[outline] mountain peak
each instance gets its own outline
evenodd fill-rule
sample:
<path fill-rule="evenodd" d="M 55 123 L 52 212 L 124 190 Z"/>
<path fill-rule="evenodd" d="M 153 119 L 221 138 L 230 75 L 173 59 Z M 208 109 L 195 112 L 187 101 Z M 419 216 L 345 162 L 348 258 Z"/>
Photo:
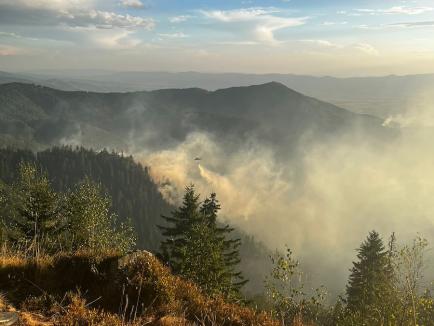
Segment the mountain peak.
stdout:
<path fill-rule="evenodd" d="M 275 87 L 286 88 L 284 89 L 289 89 L 288 87 L 283 84 L 279 82 L 274 81 L 270 81 L 272 82 L 265 83 L 261 85 L 257 85 L 260 86 Z"/>
<path fill-rule="evenodd" d="M 249 86 L 246 88 L 251 89 L 255 89 L 255 91 L 276 92 L 282 94 L 302 95 L 302 94 L 294 90 L 279 82 L 273 81 L 267 83 Z"/>
<path fill-rule="evenodd" d="M 293 95 L 297 94 L 298 95 L 303 95 L 289 88 L 283 84 L 278 82 L 273 81 L 266 83 L 247 86 L 243 86 L 233 87 L 221 89 L 214 93 L 231 93 L 235 92 L 241 94 L 249 95 L 251 96 L 255 94 L 260 96 L 269 95 Z"/>

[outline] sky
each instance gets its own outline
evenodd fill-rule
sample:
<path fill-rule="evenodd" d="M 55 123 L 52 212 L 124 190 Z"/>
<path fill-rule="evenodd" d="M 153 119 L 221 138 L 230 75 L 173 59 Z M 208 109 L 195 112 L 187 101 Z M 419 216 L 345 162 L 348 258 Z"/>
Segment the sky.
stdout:
<path fill-rule="evenodd" d="M 434 73 L 434 0 L 220 0 L 0 0 L 0 70 L 13 71 L 70 70 L 165 71 L 235 72 L 254 73 L 288 73 L 317 75 L 352 76 Z"/>

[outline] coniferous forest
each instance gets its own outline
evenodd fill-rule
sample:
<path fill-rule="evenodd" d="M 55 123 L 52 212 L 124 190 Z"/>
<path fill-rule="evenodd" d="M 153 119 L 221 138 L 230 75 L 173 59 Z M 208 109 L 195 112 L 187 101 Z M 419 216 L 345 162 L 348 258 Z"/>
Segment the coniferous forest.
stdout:
<path fill-rule="evenodd" d="M 157 225 L 160 219 L 160 215 L 170 211 L 171 207 L 162 197 L 149 175 L 147 168 L 135 163 L 131 157 L 123 157 L 117 154 L 104 151 L 96 152 L 82 148 L 59 147 L 36 153 L 24 150 L 8 149 L 0 150 L 0 179 L 7 183 L 13 182 L 18 174 L 17 166 L 22 162 L 34 163 L 38 170 L 46 173 L 53 187 L 57 191 L 64 192 L 70 189 L 76 184 L 83 181 L 86 177 L 101 185 L 103 189 L 111 199 L 113 211 L 117 213 L 122 219 L 131 219 L 138 238 L 138 246 L 142 248 L 156 249 L 161 238 L 158 231 Z"/>

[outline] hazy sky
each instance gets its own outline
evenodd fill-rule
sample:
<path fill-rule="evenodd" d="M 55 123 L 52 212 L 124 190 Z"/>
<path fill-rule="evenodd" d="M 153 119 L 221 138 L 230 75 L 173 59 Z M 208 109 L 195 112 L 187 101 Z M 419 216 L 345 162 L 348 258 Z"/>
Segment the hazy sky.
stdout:
<path fill-rule="evenodd" d="M 0 69 L 10 71 L 48 69 L 160 70 L 167 71 L 252 72 L 257 73 L 272 72 L 305 74 L 358 75 L 404 74 L 434 72 L 434 0 L 183 0 L 0 0 Z"/>

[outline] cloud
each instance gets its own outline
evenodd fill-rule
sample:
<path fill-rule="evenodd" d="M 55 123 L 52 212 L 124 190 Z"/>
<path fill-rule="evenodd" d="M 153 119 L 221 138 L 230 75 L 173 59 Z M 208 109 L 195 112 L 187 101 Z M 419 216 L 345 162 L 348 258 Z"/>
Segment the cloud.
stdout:
<path fill-rule="evenodd" d="M 202 11 L 203 15 L 208 18 L 223 23 L 229 23 L 243 25 L 254 36 L 256 40 L 267 44 L 274 45 L 282 43 L 275 38 L 275 32 L 286 28 L 304 25 L 308 17 L 299 17 L 297 18 L 277 16 L 280 11 L 274 8 L 268 8 L 254 7 L 252 8 L 247 8 L 231 10 L 226 10 Z"/>
<path fill-rule="evenodd" d="M 155 27 L 155 23 L 153 19 L 139 17 L 128 15 L 123 15 L 112 12 L 93 10 L 89 11 L 79 11 L 71 13 L 66 13 L 62 18 L 62 22 L 71 26 L 94 26 L 97 28 L 104 28 L 102 29 L 111 28 L 143 28 L 151 31 Z"/>
<path fill-rule="evenodd" d="M 250 45 L 257 45 L 260 43 L 253 41 L 227 41 L 223 42 L 219 42 L 216 44 L 225 45 L 237 45 L 241 46 Z"/>
<path fill-rule="evenodd" d="M 0 3 L 1 6 L 10 6 L 18 8 L 37 9 L 64 10 L 75 8 L 89 8 L 94 4 L 94 0 L 2 0 Z"/>
<path fill-rule="evenodd" d="M 373 46 L 367 43 L 358 43 L 353 46 L 353 47 L 358 50 L 372 56 L 377 56 L 379 55 L 379 51 Z"/>
<path fill-rule="evenodd" d="M 326 40 L 316 40 L 308 39 L 306 40 L 301 40 L 301 42 L 315 45 L 323 47 L 332 48 L 342 48 L 342 46 L 331 42 Z"/>
<path fill-rule="evenodd" d="M 162 33 L 158 34 L 162 37 L 171 38 L 187 38 L 190 36 L 182 32 L 176 32 L 174 33 Z"/>
<path fill-rule="evenodd" d="M 155 23 L 153 19 L 145 17 L 102 10 L 98 9 L 95 2 L 91 0 L 71 0 L 67 1 L 57 0 L 36 0 L 32 1 L 20 0 L 5 0 L 0 2 L 0 25 L 7 26 L 8 25 L 32 28 L 25 33 L 31 35 L 38 35 L 39 39 L 62 41 L 73 44 L 95 48 L 122 50 L 135 48 L 144 42 L 135 35 L 137 31 L 142 30 L 149 31 L 154 29 Z M 38 40 L 35 38 L 23 37 L 16 33 L 9 33 L 3 32 L 0 37 L 33 40 Z M 2 53 L 14 53 L 9 48 Z M 49 32 L 44 31 L 49 27 Z M 134 3 L 129 0 L 129 4 Z"/>
<path fill-rule="evenodd" d="M 366 43 L 342 44 L 335 43 L 327 40 L 317 39 L 307 39 L 305 40 L 300 40 L 302 43 L 311 45 L 318 48 L 324 48 L 330 50 L 336 51 L 338 50 L 342 53 L 347 53 L 353 51 L 361 52 L 364 54 L 371 56 L 378 56 L 379 52 L 373 45 Z"/>
<path fill-rule="evenodd" d="M 4 37 L 17 38 L 21 38 L 21 35 L 15 33 L 7 32 L 0 32 L 0 37 Z"/>
<path fill-rule="evenodd" d="M 117 30 L 115 33 L 111 30 L 107 32 L 105 31 L 100 31 L 91 35 L 90 39 L 93 43 L 98 45 L 103 48 L 110 49 L 130 49 L 136 47 L 142 43 L 139 39 L 132 37 L 133 33 L 132 31 L 124 30 Z"/>
<path fill-rule="evenodd" d="M 321 24 L 324 26 L 329 26 L 342 25 L 346 25 L 349 23 L 346 21 L 338 22 L 330 21 L 326 21 Z"/>
<path fill-rule="evenodd" d="M 276 9 L 267 9 L 257 7 L 259 8 L 249 8 L 230 10 L 225 11 L 223 10 L 206 11 L 202 11 L 205 16 L 211 18 L 224 22 L 247 22 L 264 18 L 269 18 L 271 14 L 276 13 Z"/>
<path fill-rule="evenodd" d="M 11 32 L 0 32 L 0 38 L 6 38 L 10 39 L 23 40 L 38 41 L 39 39 L 37 38 L 27 37 L 17 33 Z"/>
<path fill-rule="evenodd" d="M 178 16 L 170 17 L 169 20 L 171 23 L 181 23 L 186 21 L 192 16 L 185 15 L 182 15 Z"/>
<path fill-rule="evenodd" d="M 391 24 L 388 26 L 401 27 L 405 27 L 409 28 L 416 27 L 433 27 L 434 25 L 434 21 L 420 21 L 418 22 L 407 22 Z"/>
<path fill-rule="evenodd" d="M 67 1 L 46 1 L 38 0 L 34 2 L 21 0 L 14 2 L 6 0 L 0 3 L 0 24 L 4 25 L 59 26 L 82 27 L 88 27 L 93 26 L 97 28 L 107 29 L 114 28 L 128 28 L 126 29 L 141 28 L 149 30 L 154 29 L 155 23 L 153 19 L 130 15 L 128 14 L 124 15 L 113 12 L 99 10 L 86 7 L 86 5 L 91 5 L 90 1 L 77 0 Z"/>
<path fill-rule="evenodd" d="M 126 7 L 137 8 L 143 8 L 144 6 L 144 4 L 139 0 L 121 0 L 121 4 Z"/>
<path fill-rule="evenodd" d="M 399 6 L 395 6 L 390 8 L 384 9 L 357 9 L 356 11 L 360 13 L 368 14 L 373 15 L 392 14 L 409 15 L 417 15 L 422 14 L 433 11 L 434 7 L 409 7 Z"/>

